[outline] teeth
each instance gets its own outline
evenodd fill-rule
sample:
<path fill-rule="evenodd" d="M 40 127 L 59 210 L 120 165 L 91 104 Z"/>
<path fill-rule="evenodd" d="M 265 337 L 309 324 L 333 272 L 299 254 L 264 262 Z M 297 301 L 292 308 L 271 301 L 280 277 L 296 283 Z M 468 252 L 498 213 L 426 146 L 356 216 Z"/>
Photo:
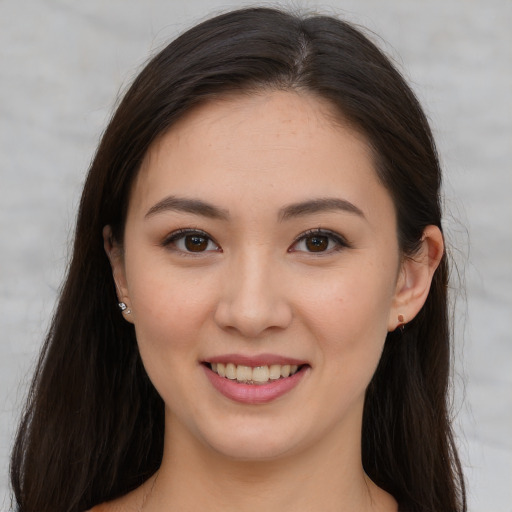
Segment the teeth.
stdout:
<path fill-rule="evenodd" d="M 249 366 L 238 365 L 236 368 L 236 380 L 239 382 L 244 382 L 250 380 L 252 380 L 252 370 Z"/>
<path fill-rule="evenodd" d="M 232 363 L 228 363 L 225 367 L 225 375 L 228 379 L 233 380 L 235 380 L 237 376 L 236 366 Z"/>
<path fill-rule="evenodd" d="M 276 380 L 280 378 L 281 376 L 281 365 L 271 365 L 269 368 L 269 378 L 272 380 Z"/>
<path fill-rule="evenodd" d="M 268 381 L 270 377 L 270 373 L 269 368 L 268 366 L 260 366 L 252 369 L 252 376 L 250 380 L 260 383 L 261 382 L 266 382 Z"/>
<path fill-rule="evenodd" d="M 262 384 L 266 383 L 271 380 L 275 380 L 288 377 L 294 374 L 298 371 L 298 365 L 280 365 L 276 364 L 268 366 L 263 366 L 253 367 L 242 365 L 236 365 L 232 363 L 211 363 L 211 369 L 220 376 L 239 382 L 247 383 Z"/>

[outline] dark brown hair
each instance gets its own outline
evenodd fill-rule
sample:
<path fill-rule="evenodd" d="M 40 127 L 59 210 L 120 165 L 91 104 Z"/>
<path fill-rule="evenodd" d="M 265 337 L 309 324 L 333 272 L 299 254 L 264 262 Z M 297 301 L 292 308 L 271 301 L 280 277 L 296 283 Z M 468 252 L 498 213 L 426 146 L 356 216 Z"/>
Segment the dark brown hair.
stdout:
<path fill-rule="evenodd" d="M 429 125 L 413 93 L 393 65 L 361 31 L 338 19 L 324 16 L 303 17 L 268 8 L 250 8 L 221 15 L 193 27 L 157 54 L 137 77 L 119 105 L 102 138 L 88 174 L 79 209 L 72 258 L 51 327 L 45 341 L 12 454 L 11 480 L 19 512 L 78 512 L 131 491 L 157 470 L 162 457 L 164 424 L 163 403 L 146 375 L 138 351 L 133 327 L 120 316 L 110 266 L 103 249 L 102 228 L 111 224 L 115 238 L 121 242 L 131 184 L 150 145 L 196 104 L 233 93 L 266 89 L 299 90 L 330 100 L 334 112 L 366 136 L 373 152 L 377 174 L 393 198 L 397 214 L 399 243 L 405 256 L 413 256 L 427 225 L 441 226 L 440 167 Z M 390 333 L 378 368 L 367 390 L 363 421 L 362 451 L 364 470 L 375 482 L 396 498 L 402 509 L 411 512 L 458 512 L 466 510 L 462 473 L 451 429 L 447 399 L 450 371 L 450 335 L 447 301 L 448 268 L 445 254 L 434 277 L 426 304 L 402 334 Z"/>

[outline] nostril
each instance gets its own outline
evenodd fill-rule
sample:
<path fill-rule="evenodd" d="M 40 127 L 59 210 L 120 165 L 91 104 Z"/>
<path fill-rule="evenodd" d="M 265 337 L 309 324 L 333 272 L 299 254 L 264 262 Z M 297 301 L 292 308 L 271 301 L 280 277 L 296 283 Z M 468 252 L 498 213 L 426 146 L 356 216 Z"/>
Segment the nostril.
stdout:
<path fill-rule="evenodd" d="M 215 313 L 215 321 L 223 330 L 238 333 L 246 338 L 258 338 L 262 333 L 277 329 L 279 330 L 286 329 L 292 321 L 293 316 L 290 307 L 282 301 L 278 303 L 270 301 L 264 301 L 261 303 L 254 301 L 252 303 L 240 301 L 227 302 L 219 305 Z"/>

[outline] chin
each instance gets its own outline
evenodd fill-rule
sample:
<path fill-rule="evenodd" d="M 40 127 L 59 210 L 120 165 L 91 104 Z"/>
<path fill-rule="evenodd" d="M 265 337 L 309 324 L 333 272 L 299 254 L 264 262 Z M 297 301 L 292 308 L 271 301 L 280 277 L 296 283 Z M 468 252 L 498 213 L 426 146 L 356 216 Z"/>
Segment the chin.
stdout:
<path fill-rule="evenodd" d="M 236 439 L 230 439 L 223 442 L 211 443 L 210 446 L 220 455 L 232 460 L 243 462 L 253 461 L 254 462 L 262 462 L 275 460 L 284 457 L 293 453 L 295 446 L 288 439 L 286 443 L 276 439 L 261 439 L 261 435 L 256 439 L 236 436 Z"/>
<path fill-rule="evenodd" d="M 245 461 L 270 461 L 293 453 L 305 440 L 302 433 L 294 430 L 293 425 L 279 425 L 279 421 L 258 421 L 253 418 L 245 418 L 246 421 L 231 421 L 227 424 L 223 422 L 214 425 L 210 422 L 208 430 L 198 431 L 198 437 L 204 445 L 217 454 L 232 460 Z"/>

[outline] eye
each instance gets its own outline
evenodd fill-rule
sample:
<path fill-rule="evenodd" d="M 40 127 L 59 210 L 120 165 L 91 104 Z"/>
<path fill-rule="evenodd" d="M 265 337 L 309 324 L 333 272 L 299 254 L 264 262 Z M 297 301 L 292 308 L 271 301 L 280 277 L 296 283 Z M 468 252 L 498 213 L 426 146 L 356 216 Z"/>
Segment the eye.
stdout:
<path fill-rule="evenodd" d="M 207 233 L 200 230 L 192 229 L 180 229 L 170 234 L 165 240 L 162 245 L 184 253 L 200 253 L 214 251 L 220 251 L 220 248 Z"/>
<path fill-rule="evenodd" d="M 302 234 L 297 237 L 295 241 L 288 251 L 291 252 L 296 252 L 296 251 L 312 253 L 331 253 L 350 246 L 345 239 L 345 238 L 340 235 L 329 230 L 319 229 L 314 229 Z"/>

